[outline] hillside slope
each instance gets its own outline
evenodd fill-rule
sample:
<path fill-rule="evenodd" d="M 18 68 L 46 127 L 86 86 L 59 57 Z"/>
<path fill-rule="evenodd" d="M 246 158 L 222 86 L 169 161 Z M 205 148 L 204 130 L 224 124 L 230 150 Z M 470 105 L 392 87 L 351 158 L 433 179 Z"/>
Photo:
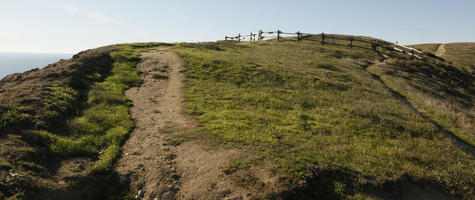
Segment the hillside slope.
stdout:
<path fill-rule="evenodd" d="M 291 197 L 306 198 L 316 197 L 327 198 L 377 198 L 373 190 L 393 191 L 394 199 L 412 195 L 402 186 L 415 182 L 420 185 L 437 185 L 448 193 L 470 198 L 474 191 L 474 169 L 468 166 L 474 165 L 473 152 L 474 88 L 472 76 L 448 64 L 429 57 L 419 60 L 406 55 L 389 52 L 384 57 L 366 49 L 352 49 L 338 45 L 321 45 L 315 42 L 305 41 L 298 43 L 291 41 L 278 43 L 274 42 L 259 43 L 226 43 L 182 44 L 177 49 L 187 62 L 185 92 L 187 112 L 196 116 L 203 126 L 199 130 L 217 135 L 226 140 L 242 145 L 259 146 L 250 165 L 260 165 L 263 160 L 271 160 L 278 165 L 277 171 L 289 179 L 289 187 L 300 187 L 303 179 L 307 188 Z M 468 152 L 447 137 L 445 128 L 470 146 Z M 409 86 L 418 88 L 417 93 Z M 419 113 L 427 113 L 428 117 Z"/>
<path fill-rule="evenodd" d="M 43 69 L 8 76 L 0 81 L 0 199 L 132 199 L 136 198 L 187 199 L 369 199 L 475 199 L 475 160 L 473 156 L 475 108 L 475 84 L 473 75 L 458 67 L 433 56 L 416 57 L 386 50 L 376 53 L 362 43 L 354 43 L 366 48 L 350 48 L 345 44 L 322 44 L 314 41 L 270 41 L 238 43 L 234 42 L 184 43 L 174 45 L 159 43 L 142 43 L 115 45 L 87 51 Z M 375 40 L 366 36 L 360 40 Z"/>
<path fill-rule="evenodd" d="M 119 152 L 120 146 L 134 124 L 128 113 L 129 101 L 123 94 L 124 89 L 141 84 L 141 80 L 135 68 L 138 55 L 135 49 L 142 47 L 153 46 L 158 44 L 131 44 L 108 46 L 79 53 L 69 60 L 63 60 L 39 70 L 37 69 L 26 72 L 9 75 L 0 81 L 0 151 L 0 198 L 15 199 L 81 199 L 88 198 L 97 199 L 117 192 L 118 177 L 106 172 L 110 169 Z M 103 184 L 109 182 L 109 187 Z"/>
<path fill-rule="evenodd" d="M 467 72 L 475 73 L 475 43 L 471 42 L 467 42 L 463 43 L 459 43 L 437 44 L 424 44 L 410 45 L 422 51 L 426 51 L 436 55 L 452 63 L 456 66 L 460 68 L 469 71 Z"/>

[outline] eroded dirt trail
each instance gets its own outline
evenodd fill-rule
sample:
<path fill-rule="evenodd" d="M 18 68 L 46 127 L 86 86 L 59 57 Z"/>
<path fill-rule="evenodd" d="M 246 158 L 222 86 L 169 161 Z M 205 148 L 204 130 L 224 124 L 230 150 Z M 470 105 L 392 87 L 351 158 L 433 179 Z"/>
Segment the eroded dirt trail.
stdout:
<path fill-rule="evenodd" d="M 435 55 L 440 57 L 444 55 L 446 51 L 445 46 L 446 45 L 443 44 L 439 45 L 439 46 L 435 54 Z"/>
<path fill-rule="evenodd" d="M 130 176 L 132 187 L 138 191 L 138 197 L 142 197 L 145 199 L 174 199 L 180 185 L 179 176 L 175 168 L 173 158 L 176 157 L 172 148 L 166 144 L 166 138 L 159 132 L 169 123 L 174 123 L 183 126 L 193 126 L 193 121 L 187 118 L 182 114 L 183 110 L 182 101 L 183 101 L 182 86 L 183 75 L 179 72 L 183 66 L 184 62 L 178 57 L 172 53 L 166 52 L 164 47 L 156 51 L 143 53 L 141 57 L 142 61 L 137 65 L 137 69 L 142 73 L 143 83 L 140 87 L 132 88 L 126 91 L 126 96 L 132 100 L 134 106 L 130 110 L 132 117 L 135 121 L 136 127 L 122 148 L 122 156 L 118 161 L 116 169 L 119 174 L 126 176 Z M 158 78 L 153 78 L 159 74 L 164 77 Z"/>
<path fill-rule="evenodd" d="M 155 51 L 142 53 L 142 60 L 137 66 L 144 81 L 140 87 L 128 89 L 126 96 L 132 100 L 134 106 L 130 110 L 132 117 L 136 123 L 136 127 L 122 148 L 122 155 L 116 166 L 117 173 L 130 180 L 131 188 L 137 192 L 137 199 L 247 199 L 253 193 L 232 181 L 239 173 L 227 174 L 223 172 L 232 160 L 244 156 L 243 151 L 229 148 L 222 145 L 210 145 L 204 140 L 196 140 L 185 142 L 181 144 L 172 144 L 169 139 L 186 132 L 193 132 L 197 125 L 195 120 L 184 113 L 183 99 L 184 61 L 175 53 L 167 51 L 167 47 L 160 47 Z M 257 183 L 276 181 L 267 177 L 256 178 Z M 276 184 L 265 184 L 272 186 Z"/>

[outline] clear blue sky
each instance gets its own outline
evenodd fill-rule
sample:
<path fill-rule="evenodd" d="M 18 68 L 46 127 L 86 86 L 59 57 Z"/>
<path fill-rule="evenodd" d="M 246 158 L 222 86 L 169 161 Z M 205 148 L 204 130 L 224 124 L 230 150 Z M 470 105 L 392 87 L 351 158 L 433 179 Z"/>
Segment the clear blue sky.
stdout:
<path fill-rule="evenodd" d="M 125 0 L 83 0 L 79 1 L 37 0 L 0 0 L 0 52 L 45 52 L 72 53 L 91 48 L 117 43 L 145 41 L 188 42 L 221 40 L 226 35 L 254 32 L 259 29 L 268 30 L 280 29 L 291 32 L 298 31 L 315 33 L 323 32 L 371 36 L 391 41 L 398 41 L 403 44 L 438 42 L 475 41 L 475 1 L 471 0 L 304 0 L 297 1 L 279 0 L 242 0 L 238 1 L 218 0 Z"/>

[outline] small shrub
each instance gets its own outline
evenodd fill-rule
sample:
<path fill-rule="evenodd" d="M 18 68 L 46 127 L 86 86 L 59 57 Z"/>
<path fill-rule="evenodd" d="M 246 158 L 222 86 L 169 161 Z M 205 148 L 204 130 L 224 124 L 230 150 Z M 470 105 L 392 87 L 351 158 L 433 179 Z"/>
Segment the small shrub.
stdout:
<path fill-rule="evenodd" d="M 30 115 L 21 112 L 17 109 L 13 107 L 0 104 L 0 131 L 3 131 L 2 132 L 6 130 L 18 128 L 22 127 L 25 128 L 29 124 L 31 123 L 31 119 Z"/>

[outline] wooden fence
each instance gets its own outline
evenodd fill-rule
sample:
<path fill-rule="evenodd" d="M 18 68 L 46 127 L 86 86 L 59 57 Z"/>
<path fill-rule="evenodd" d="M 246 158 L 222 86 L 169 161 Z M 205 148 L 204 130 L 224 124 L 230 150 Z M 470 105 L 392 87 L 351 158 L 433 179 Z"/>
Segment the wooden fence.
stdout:
<path fill-rule="evenodd" d="M 299 31 L 294 33 L 279 31 L 281 30 L 273 31 L 264 31 L 260 30 L 256 33 L 252 33 L 244 35 L 239 34 L 236 36 L 228 37 L 230 36 L 225 36 L 225 40 L 246 41 L 261 41 L 275 39 L 278 43 L 285 40 L 295 41 L 299 43 L 304 40 L 319 42 L 322 46 L 327 45 L 332 45 L 343 46 L 353 48 L 361 48 L 376 51 L 374 52 L 381 53 L 382 48 L 383 49 L 393 52 L 398 52 L 410 55 L 422 60 L 423 53 L 413 48 L 402 46 L 395 44 L 383 41 L 375 40 L 366 40 L 349 36 L 322 33 L 318 34 L 303 33 Z M 360 45 L 354 43 L 357 42 L 364 44 L 368 44 L 372 47 L 367 47 Z M 335 43 L 335 41 L 346 41 L 348 44 Z"/>

